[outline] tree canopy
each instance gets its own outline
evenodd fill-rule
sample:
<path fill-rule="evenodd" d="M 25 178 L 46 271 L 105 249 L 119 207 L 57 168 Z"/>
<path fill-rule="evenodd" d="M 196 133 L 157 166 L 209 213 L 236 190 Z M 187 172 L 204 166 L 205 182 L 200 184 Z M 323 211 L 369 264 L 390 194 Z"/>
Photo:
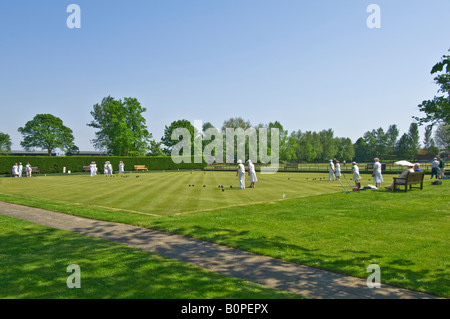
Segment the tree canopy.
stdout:
<path fill-rule="evenodd" d="M 171 155 L 172 147 L 179 143 L 181 137 L 178 139 L 172 140 L 172 134 L 175 130 L 179 128 L 183 128 L 187 129 L 190 133 L 191 145 L 191 154 L 193 153 L 194 147 L 194 139 L 196 135 L 196 130 L 190 121 L 184 119 L 182 120 L 173 121 L 169 126 L 165 126 L 164 133 L 161 139 L 162 144 L 166 146 L 163 150 L 166 155 Z M 188 154 L 183 154 L 186 155 Z"/>
<path fill-rule="evenodd" d="M 437 128 L 434 135 L 436 144 L 443 149 L 450 150 L 450 125 L 445 123 L 440 123 Z"/>
<path fill-rule="evenodd" d="M 63 121 L 61 119 L 50 114 L 37 114 L 32 120 L 27 122 L 24 127 L 20 127 L 18 130 L 23 136 L 24 140 L 20 143 L 23 148 L 28 151 L 35 148 L 39 148 L 47 150 L 49 156 L 51 156 L 52 151 L 58 148 L 67 152 L 74 153 L 78 152 L 78 148 L 74 143 L 74 137 L 71 129 L 63 125 Z"/>
<path fill-rule="evenodd" d="M 95 104 L 92 111 L 90 113 L 94 119 L 86 125 L 99 130 L 95 134 L 96 138 L 91 141 L 96 149 L 101 150 L 106 150 L 109 154 L 119 156 L 132 156 L 145 155 L 149 149 L 149 140 L 153 135 L 147 130 L 145 118 L 141 114 L 147 111 L 139 102 L 136 98 L 124 98 L 124 100 L 117 100 L 110 96 L 104 98 L 100 104 Z"/>
<path fill-rule="evenodd" d="M 9 135 L 5 133 L 0 132 L 0 154 L 7 154 L 11 152 L 11 147 L 12 143 Z"/>
<path fill-rule="evenodd" d="M 441 59 L 441 61 L 434 65 L 431 71 L 431 74 L 438 74 L 434 79 L 439 88 L 438 92 L 444 94 L 440 96 L 436 96 L 431 100 L 424 101 L 418 106 L 420 111 L 424 112 L 427 115 L 423 118 L 413 117 L 418 121 L 420 125 L 425 124 L 434 125 L 442 122 L 450 124 L 450 55 L 444 55 Z"/>

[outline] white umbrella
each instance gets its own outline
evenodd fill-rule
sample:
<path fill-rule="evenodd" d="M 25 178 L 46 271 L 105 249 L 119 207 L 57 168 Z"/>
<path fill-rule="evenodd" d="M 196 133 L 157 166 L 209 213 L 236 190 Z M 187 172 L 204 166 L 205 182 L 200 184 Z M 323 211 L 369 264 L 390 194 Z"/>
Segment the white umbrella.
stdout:
<path fill-rule="evenodd" d="M 395 162 L 395 164 L 402 166 L 414 166 L 414 164 L 409 162 L 405 160 L 403 160 Z"/>

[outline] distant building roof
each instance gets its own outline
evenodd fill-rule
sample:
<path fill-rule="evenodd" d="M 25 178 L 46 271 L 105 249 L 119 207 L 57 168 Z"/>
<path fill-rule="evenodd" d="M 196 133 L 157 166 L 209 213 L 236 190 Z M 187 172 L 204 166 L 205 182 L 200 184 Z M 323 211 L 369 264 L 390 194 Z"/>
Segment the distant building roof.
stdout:
<path fill-rule="evenodd" d="M 32 151 L 16 150 L 12 150 L 10 154 L 14 156 L 48 156 L 48 152 L 46 151 Z M 107 156 L 108 154 L 98 151 L 79 151 L 78 153 L 74 154 L 71 155 L 73 156 Z M 67 155 L 63 152 L 53 152 L 52 151 L 51 156 L 62 156 Z"/>
<path fill-rule="evenodd" d="M 32 151 L 16 150 L 12 150 L 11 153 L 11 155 L 18 156 L 48 156 L 48 152 L 46 151 Z M 57 153 L 53 152 L 52 151 L 51 156 L 57 156 Z"/>
<path fill-rule="evenodd" d="M 77 153 L 72 154 L 72 156 L 107 156 L 109 155 L 105 153 L 100 151 L 80 151 Z"/>

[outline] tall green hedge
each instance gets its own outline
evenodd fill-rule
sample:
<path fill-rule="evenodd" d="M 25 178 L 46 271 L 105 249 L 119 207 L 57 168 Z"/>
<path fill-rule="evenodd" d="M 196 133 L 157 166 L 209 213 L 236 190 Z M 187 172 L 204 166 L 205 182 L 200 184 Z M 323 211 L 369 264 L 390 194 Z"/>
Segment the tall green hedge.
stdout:
<path fill-rule="evenodd" d="M 83 166 L 88 166 L 94 160 L 101 173 L 105 161 L 110 161 L 113 167 L 114 171 L 118 171 L 119 161 L 123 161 L 125 166 L 125 171 L 130 171 L 134 170 L 134 165 L 145 165 L 150 170 L 165 170 L 188 169 L 201 169 L 205 167 L 206 163 L 194 163 L 193 158 L 190 163 L 175 164 L 170 156 L 152 157 L 126 157 L 104 156 L 55 156 L 51 157 L 47 156 L 0 156 L 0 174 L 11 174 L 13 164 L 21 162 L 24 166 L 28 161 L 32 167 L 39 167 L 41 173 L 62 173 L 64 167 L 72 172 L 83 172 Z"/>

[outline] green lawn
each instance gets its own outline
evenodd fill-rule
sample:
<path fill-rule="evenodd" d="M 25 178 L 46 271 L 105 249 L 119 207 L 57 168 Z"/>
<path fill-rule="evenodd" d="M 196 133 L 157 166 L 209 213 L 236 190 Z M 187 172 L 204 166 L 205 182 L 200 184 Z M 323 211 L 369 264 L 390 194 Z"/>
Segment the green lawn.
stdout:
<path fill-rule="evenodd" d="M 126 223 L 178 233 L 294 262 L 361 277 L 367 278 L 366 268 L 371 264 L 378 264 L 381 268 L 381 278 L 382 282 L 450 298 L 450 252 L 449 235 L 450 190 L 448 181 L 444 180 L 442 186 L 431 186 L 427 176 L 423 190 L 413 190 L 407 193 L 394 193 L 381 190 L 373 190 L 345 194 L 338 182 L 326 182 L 328 174 L 281 173 L 270 175 L 257 175 L 260 180 L 256 189 L 237 190 L 237 179 L 233 173 L 219 172 L 181 172 L 140 174 L 141 177 L 115 178 L 80 176 L 39 177 L 26 180 L 0 178 L 0 200 L 24 204 L 91 218 Z M 389 185 L 393 176 L 386 174 L 384 185 Z M 363 185 L 370 184 L 369 176 L 364 176 Z M 216 187 L 223 184 L 225 188 L 224 192 Z M 193 189 L 189 184 L 196 184 Z"/>
<path fill-rule="evenodd" d="M 88 175 L 42 176 L 30 178 L 0 178 L 0 193 L 31 198 L 93 207 L 105 207 L 146 214 L 163 215 L 173 215 L 181 213 L 206 210 L 264 202 L 281 200 L 285 194 L 285 199 L 303 197 L 334 192 L 340 192 L 344 189 L 337 182 L 333 183 L 325 182 L 329 174 L 319 173 L 282 173 L 266 175 L 258 174 L 257 188 L 244 191 L 239 190 L 239 183 L 235 172 L 188 172 L 144 173 L 136 173 L 110 178 L 100 175 L 92 178 Z M 217 186 L 224 186 L 224 191 Z M 248 186 L 249 180 L 247 175 L 246 181 Z"/>
<path fill-rule="evenodd" d="M 191 265 L 104 240 L 50 228 L 9 217 L 0 215 L 0 298 L 31 298 L 35 299 L 76 298 L 90 299 L 94 298 L 173 299 L 242 299 L 288 299 L 301 297 L 263 287 L 259 285 L 213 273 Z M 71 289 L 67 287 L 66 281 L 71 272 L 67 272 L 67 267 L 72 264 L 77 264 L 81 271 L 81 287 Z"/>

